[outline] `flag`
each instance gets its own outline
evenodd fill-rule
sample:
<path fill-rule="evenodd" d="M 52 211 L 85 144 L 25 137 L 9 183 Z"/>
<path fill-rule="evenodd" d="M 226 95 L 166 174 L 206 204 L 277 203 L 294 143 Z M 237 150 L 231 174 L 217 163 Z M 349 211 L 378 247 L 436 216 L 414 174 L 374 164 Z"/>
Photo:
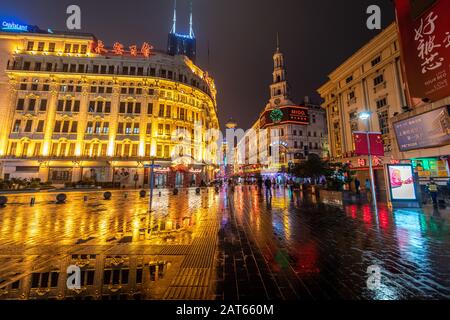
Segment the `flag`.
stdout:
<path fill-rule="evenodd" d="M 384 156 L 384 147 L 383 142 L 382 135 L 383 134 L 379 133 L 354 132 L 353 136 L 355 145 L 355 151 L 356 155 L 360 156 L 365 155 L 369 155 L 369 149 L 367 141 L 367 135 L 369 134 L 370 147 L 371 155 L 376 156 Z"/>

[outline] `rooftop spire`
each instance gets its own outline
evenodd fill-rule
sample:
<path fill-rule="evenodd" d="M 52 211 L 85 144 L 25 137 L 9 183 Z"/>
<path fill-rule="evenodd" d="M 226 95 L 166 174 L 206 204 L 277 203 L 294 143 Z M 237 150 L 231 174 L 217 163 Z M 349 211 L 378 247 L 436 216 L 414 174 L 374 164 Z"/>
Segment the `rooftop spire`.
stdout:
<path fill-rule="evenodd" d="M 176 0 L 174 0 L 174 11 L 173 22 L 173 26 L 171 32 L 171 33 L 175 34 L 176 32 L 176 22 L 177 18 L 176 9 Z"/>
<path fill-rule="evenodd" d="M 195 35 L 193 29 L 193 13 L 192 4 L 192 0 L 190 2 L 190 28 L 189 35 L 191 38 L 195 38 Z"/>
<path fill-rule="evenodd" d="M 281 51 L 280 50 L 279 34 L 279 32 L 277 32 L 277 33 L 276 39 L 277 43 L 277 52 Z"/>

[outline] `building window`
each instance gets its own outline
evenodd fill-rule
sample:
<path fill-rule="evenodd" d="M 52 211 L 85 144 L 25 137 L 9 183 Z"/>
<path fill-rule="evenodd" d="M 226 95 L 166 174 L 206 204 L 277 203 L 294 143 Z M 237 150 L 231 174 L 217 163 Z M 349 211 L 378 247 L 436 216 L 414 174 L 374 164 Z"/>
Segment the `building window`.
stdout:
<path fill-rule="evenodd" d="M 45 112 L 47 109 L 47 101 L 46 99 L 42 99 L 40 102 L 40 106 L 39 110 Z"/>
<path fill-rule="evenodd" d="M 146 132 L 147 135 L 151 135 L 152 133 L 152 125 L 151 123 L 147 123 Z"/>
<path fill-rule="evenodd" d="M 24 109 L 25 100 L 23 99 L 18 99 L 16 110 L 23 111 Z"/>
<path fill-rule="evenodd" d="M 92 123 L 91 121 L 87 123 L 87 127 L 86 132 L 88 134 L 93 134 L 93 121 Z"/>
<path fill-rule="evenodd" d="M 34 43 L 33 41 L 29 41 L 27 44 L 27 51 L 33 51 L 34 47 Z"/>
<path fill-rule="evenodd" d="M 105 122 L 103 125 L 103 134 L 108 134 L 109 132 L 109 122 Z"/>
<path fill-rule="evenodd" d="M 55 50 L 55 43 L 49 43 L 48 51 L 50 52 L 54 52 Z"/>
<path fill-rule="evenodd" d="M 386 97 L 381 99 L 380 99 L 376 101 L 377 108 L 379 109 L 385 107 L 387 104 L 387 99 Z"/>
<path fill-rule="evenodd" d="M 54 132 L 56 133 L 60 133 L 61 129 L 61 121 L 55 121 Z"/>
<path fill-rule="evenodd" d="M 39 42 L 38 45 L 37 51 L 44 51 L 44 49 L 45 43 L 43 42 Z"/>
<path fill-rule="evenodd" d="M 16 120 L 14 124 L 13 131 L 15 133 L 19 133 L 20 131 L 21 124 L 21 120 Z"/>
<path fill-rule="evenodd" d="M 388 111 L 386 110 L 387 111 L 379 112 L 378 115 L 380 130 L 383 135 L 388 134 L 389 134 L 389 128 L 388 115 Z"/>
<path fill-rule="evenodd" d="M 126 123 L 125 130 L 125 134 L 131 134 L 132 132 L 132 123 Z"/>
<path fill-rule="evenodd" d="M 27 120 L 25 126 L 25 130 L 23 131 L 27 133 L 31 132 L 32 126 L 33 121 L 31 120 Z"/>
<path fill-rule="evenodd" d="M 373 68 L 375 66 L 381 62 L 381 56 L 379 56 L 377 57 L 371 61 L 371 64 Z"/>
<path fill-rule="evenodd" d="M 78 122 L 76 121 L 74 121 L 72 122 L 71 133 L 77 133 L 78 129 L 77 126 L 78 128 Z"/>
<path fill-rule="evenodd" d="M 149 103 L 147 109 L 147 113 L 148 115 L 152 115 L 153 113 L 153 103 Z"/>
<path fill-rule="evenodd" d="M 134 126 L 133 130 L 133 134 L 138 135 L 140 132 L 140 125 L 139 123 L 135 123 Z"/>
<path fill-rule="evenodd" d="M 347 84 L 353 81 L 353 76 L 350 76 L 346 78 L 346 82 Z"/>
<path fill-rule="evenodd" d="M 123 127 L 124 124 L 122 123 L 118 123 L 118 128 L 117 133 L 119 134 L 123 134 L 123 129 L 124 125 Z"/>
<path fill-rule="evenodd" d="M 374 86 L 377 86 L 383 83 L 384 81 L 384 75 L 382 74 L 374 78 Z"/>
<path fill-rule="evenodd" d="M 39 120 L 38 123 L 36 130 L 37 133 L 42 133 L 44 128 L 44 120 Z"/>

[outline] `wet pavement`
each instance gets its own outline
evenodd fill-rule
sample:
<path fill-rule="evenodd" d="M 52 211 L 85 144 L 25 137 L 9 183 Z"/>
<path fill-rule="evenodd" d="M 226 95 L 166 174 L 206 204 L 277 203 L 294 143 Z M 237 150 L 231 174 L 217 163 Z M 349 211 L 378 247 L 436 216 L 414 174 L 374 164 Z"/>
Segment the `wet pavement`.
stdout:
<path fill-rule="evenodd" d="M 69 192 L 66 204 L 55 204 L 56 193 L 8 195 L 8 205 L 0 210 L 0 299 L 211 299 L 225 300 L 268 299 L 367 299 L 384 300 L 407 299 L 450 299 L 450 215 L 448 211 L 438 212 L 419 209 L 397 209 L 393 212 L 381 205 L 376 215 L 369 206 L 347 206 L 344 210 L 328 208 L 315 204 L 315 199 L 279 189 L 269 202 L 252 187 L 238 187 L 234 194 L 223 191 L 216 195 L 211 188 L 197 195 L 193 189 L 183 190 L 176 196 L 164 190 L 155 193 L 154 212 L 148 213 L 148 197 L 141 198 L 137 191 L 113 191 L 111 200 L 104 200 L 102 192 Z M 66 287 L 67 269 L 71 264 L 81 268 L 81 288 L 74 290 Z M 376 277 L 367 270 L 376 270 L 381 273 Z M 36 197 L 35 206 L 29 204 L 32 196 Z"/>

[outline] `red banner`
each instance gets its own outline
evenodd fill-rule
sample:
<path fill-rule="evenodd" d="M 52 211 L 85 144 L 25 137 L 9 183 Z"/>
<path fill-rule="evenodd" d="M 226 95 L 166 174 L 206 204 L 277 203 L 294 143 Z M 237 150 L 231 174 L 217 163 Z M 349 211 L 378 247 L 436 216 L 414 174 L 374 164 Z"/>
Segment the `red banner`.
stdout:
<path fill-rule="evenodd" d="M 363 132 L 356 132 L 353 134 L 355 146 L 355 151 L 356 155 L 360 156 L 365 155 L 369 155 L 369 150 L 367 137 L 367 133 Z M 384 147 L 381 133 L 369 133 L 370 151 L 371 155 L 376 156 L 384 156 Z"/>
<path fill-rule="evenodd" d="M 413 98 L 428 99 L 431 101 L 436 101 L 444 98 L 450 96 L 450 20 L 449 16 L 450 8 L 450 1 L 446 0 L 396 0 L 396 7 L 397 23 L 399 28 L 402 51 L 402 58 L 405 66 L 406 76 L 410 93 Z"/>

